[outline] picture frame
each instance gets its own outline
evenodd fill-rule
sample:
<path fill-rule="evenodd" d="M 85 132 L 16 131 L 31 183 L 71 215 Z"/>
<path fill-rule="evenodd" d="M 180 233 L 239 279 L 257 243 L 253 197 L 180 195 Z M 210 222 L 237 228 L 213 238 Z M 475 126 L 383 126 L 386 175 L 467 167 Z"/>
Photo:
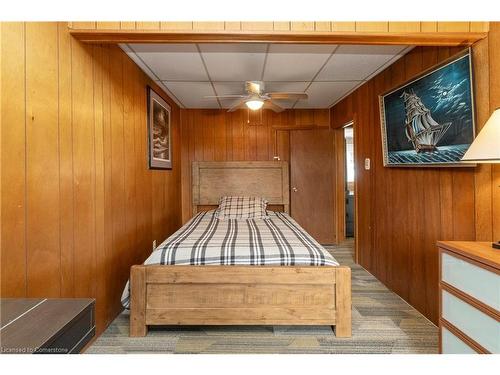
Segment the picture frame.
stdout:
<path fill-rule="evenodd" d="M 149 169 L 163 169 L 167 170 L 172 169 L 172 154 L 171 131 L 171 107 L 162 97 L 149 86 L 147 86 L 147 117 L 148 139 L 148 149 Z"/>
<path fill-rule="evenodd" d="M 459 162 L 475 137 L 475 114 L 472 51 L 468 48 L 386 92 L 379 95 L 380 119 L 384 167 L 424 167 L 475 166 L 475 164 Z"/>

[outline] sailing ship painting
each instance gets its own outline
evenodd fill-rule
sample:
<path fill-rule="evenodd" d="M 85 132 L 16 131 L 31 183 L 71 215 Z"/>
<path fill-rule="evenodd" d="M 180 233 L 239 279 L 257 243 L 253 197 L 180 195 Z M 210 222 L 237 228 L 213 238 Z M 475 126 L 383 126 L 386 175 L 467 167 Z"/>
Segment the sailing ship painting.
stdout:
<path fill-rule="evenodd" d="M 470 51 L 466 50 L 458 55 L 391 91 L 380 96 L 382 135 L 385 166 L 446 166 L 458 164 L 463 155 L 471 144 L 474 137 L 474 111 L 473 100 Z"/>

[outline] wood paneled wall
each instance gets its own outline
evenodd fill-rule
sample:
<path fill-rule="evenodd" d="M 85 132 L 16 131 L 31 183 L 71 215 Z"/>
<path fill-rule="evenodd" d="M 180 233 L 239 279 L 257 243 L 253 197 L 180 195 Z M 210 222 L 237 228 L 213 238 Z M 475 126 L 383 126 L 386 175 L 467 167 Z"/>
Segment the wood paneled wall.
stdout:
<path fill-rule="evenodd" d="M 145 75 L 117 46 L 85 45 L 73 39 L 68 32 L 67 23 L 1 23 L 1 297 L 92 297 L 97 299 L 97 329 L 100 333 L 121 310 L 120 299 L 131 265 L 141 263 L 150 254 L 153 240 L 161 241 L 180 226 L 180 168 L 179 107 L 166 97 L 172 107 L 173 143 L 173 171 L 148 171 L 146 115 L 146 84 L 153 85 Z"/>
<path fill-rule="evenodd" d="M 436 240 L 490 240 L 494 237 L 500 238 L 500 219 L 498 205 L 500 198 L 498 167 L 483 165 L 473 168 L 383 168 L 378 95 L 458 52 L 461 48 L 429 47 L 418 47 L 355 91 L 332 109 L 332 127 L 339 127 L 354 119 L 356 171 L 358 202 L 358 231 L 359 261 L 362 266 L 434 322 L 438 320 L 438 262 Z M 500 102 L 497 91 L 499 63 L 494 57 L 499 54 L 499 44 L 492 41 L 500 38 L 495 31 L 495 36 L 478 42 L 473 48 L 474 62 L 476 111 L 478 129 L 483 125 L 491 113 L 493 101 Z M 370 158 L 372 167 L 369 171 L 364 169 L 364 158 Z"/>
<path fill-rule="evenodd" d="M 488 31 L 488 22 L 353 22 L 276 22 L 270 21 L 264 22 L 161 22 L 70 22 L 69 27 L 75 29 L 120 30 L 147 30 L 178 31 L 199 31 L 203 32 L 224 31 L 228 32 L 245 31 L 298 32 L 372 32 L 382 33 L 386 32 L 397 33 L 402 32 L 406 33 L 425 32 L 481 32 Z"/>
<path fill-rule="evenodd" d="M 192 216 L 191 199 L 191 161 L 238 161 L 273 160 L 274 156 L 279 156 L 281 160 L 289 161 L 289 129 L 308 128 L 312 126 L 328 127 L 330 123 L 329 110 L 287 110 L 278 114 L 268 110 L 254 112 L 246 110 L 240 110 L 230 113 L 225 110 L 181 109 L 182 176 L 182 202 L 183 222 L 187 221 Z"/>

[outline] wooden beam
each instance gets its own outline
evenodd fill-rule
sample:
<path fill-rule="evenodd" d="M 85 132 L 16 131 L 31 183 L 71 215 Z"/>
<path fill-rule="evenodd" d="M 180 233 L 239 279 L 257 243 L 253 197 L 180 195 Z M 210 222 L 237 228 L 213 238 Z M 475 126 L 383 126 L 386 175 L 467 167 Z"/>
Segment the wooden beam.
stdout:
<path fill-rule="evenodd" d="M 325 33 L 313 32 L 288 32 L 276 33 L 251 31 L 227 32 L 177 32 L 157 30 L 106 30 L 84 29 L 71 29 L 70 33 L 78 40 L 89 43 L 213 43 L 232 43 L 236 42 L 243 43 L 270 42 L 279 43 L 324 44 L 355 44 L 376 45 L 380 44 L 391 45 L 398 45 L 402 44 L 409 45 L 456 46 L 467 46 L 486 37 L 487 32 L 451 32 L 429 33 L 422 32 L 418 33 L 376 33 L 334 32 Z"/>

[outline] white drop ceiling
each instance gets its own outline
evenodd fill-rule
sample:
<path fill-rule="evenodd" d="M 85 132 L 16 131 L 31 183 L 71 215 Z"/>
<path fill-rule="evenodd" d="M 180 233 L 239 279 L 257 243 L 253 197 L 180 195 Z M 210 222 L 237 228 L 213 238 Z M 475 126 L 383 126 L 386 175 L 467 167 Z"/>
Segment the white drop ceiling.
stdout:
<path fill-rule="evenodd" d="M 203 96 L 245 94 L 244 87 L 245 81 L 256 80 L 265 82 L 265 92 L 281 91 L 304 92 L 310 97 L 306 100 L 281 100 L 275 102 L 285 108 L 329 108 L 366 81 L 408 52 L 411 47 L 401 45 L 395 46 L 339 45 L 264 44 L 229 43 L 227 44 L 121 44 L 121 48 L 183 108 L 229 108 L 235 103 L 235 99 L 207 99 Z"/>

